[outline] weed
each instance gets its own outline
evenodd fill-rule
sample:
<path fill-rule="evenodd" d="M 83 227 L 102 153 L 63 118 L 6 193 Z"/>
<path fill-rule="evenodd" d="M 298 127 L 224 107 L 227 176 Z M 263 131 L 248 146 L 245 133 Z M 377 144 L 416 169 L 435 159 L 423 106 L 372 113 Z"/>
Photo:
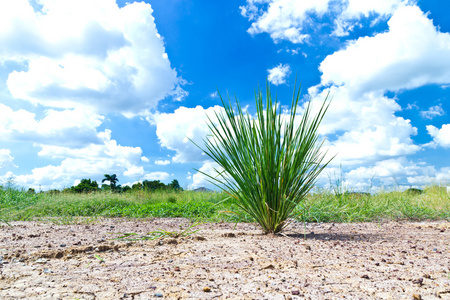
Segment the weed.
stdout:
<path fill-rule="evenodd" d="M 160 229 L 150 232 L 145 235 L 134 238 L 131 238 L 139 235 L 135 233 L 117 233 L 122 235 L 115 239 L 122 239 L 130 241 L 141 240 L 153 240 L 160 239 L 168 237 L 172 238 L 176 238 L 188 236 L 193 234 L 199 231 L 201 229 L 194 230 L 195 227 L 201 224 L 197 222 L 192 224 L 184 230 L 181 224 L 178 231 L 169 231 Z"/>
<path fill-rule="evenodd" d="M 212 136 L 204 139 L 205 149 L 201 148 L 210 158 L 220 166 L 221 171 L 217 170 L 217 176 L 212 176 L 199 170 L 199 172 L 208 177 L 213 184 L 222 189 L 233 198 L 240 209 L 238 213 L 244 212 L 260 225 L 265 233 L 278 233 L 288 226 L 294 216 L 295 208 L 306 196 L 313 187 L 319 175 L 329 162 L 325 158 L 325 154 L 320 150 L 323 143 L 319 143 L 318 127 L 329 106 L 329 101 L 325 100 L 315 116 L 311 117 L 312 112 L 311 103 L 307 105 L 299 122 L 296 122 L 298 104 L 300 97 L 300 91 L 295 88 L 289 115 L 284 115 L 277 100 L 273 103 L 269 85 L 267 84 L 265 102 L 261 90 L 255 94 L 256 106 L 256 117 L 252 118 L 249 113 L 244 111 L 236 98 L 236 112 L 232 107 L 230 99 L 227 103 L 220 95 L 224 110 L 216 114 L 214 119 L 209 119 L 208 125 Z"/>

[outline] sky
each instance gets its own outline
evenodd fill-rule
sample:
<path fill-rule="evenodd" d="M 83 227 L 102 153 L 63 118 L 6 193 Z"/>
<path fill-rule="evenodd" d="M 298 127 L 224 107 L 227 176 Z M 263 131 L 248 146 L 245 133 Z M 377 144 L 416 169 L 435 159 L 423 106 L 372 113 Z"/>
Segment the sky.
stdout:
<path fill-rule="evenodd" d="M 450 2 L 445 0 L 254 0 L 211 1 L 201 0 L 151 0 L 143 2 L 104 0 L 0 0 L 0 184 L 13 180 L 20 187 L 39 190 L 62 189 L 79 183 L 84 177 L 101 182 L 105 174 L 116 174 L 121 185 L 129 185 L 146 180 L 159 180 L 167 184 L 176 178 L 184 189 L 213 186 L 197 170 L 213 175 L 215 164 L 190 141 L 201 144 L 208 133 L 206 118 L 221 110 L 221 97 L 237 97 L 250 113 L 255 113 L 255 91 L 268 82 L 281 105 L 289 107 L 294 89 L 301 84 L 303 108 L 309 100 L 318 109 L 329 94 L 332 102 L 319 130 L 329 155 L 336 155 L 317 183 L 324 187 L 339 180 L 349 189 L 357 191 L 396 187 L 421 187 L 432 184 L 450 184 L 450 17 Z"/>

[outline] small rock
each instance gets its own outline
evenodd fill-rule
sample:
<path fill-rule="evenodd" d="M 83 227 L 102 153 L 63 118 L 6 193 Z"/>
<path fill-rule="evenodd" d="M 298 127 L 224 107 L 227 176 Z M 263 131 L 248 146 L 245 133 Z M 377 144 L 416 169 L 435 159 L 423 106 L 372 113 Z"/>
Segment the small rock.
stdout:
<path fill-rule="evenodd" d="M 205 292 L 211 292 L 211 288 L 207 287 L 204 287 L 203 290 Z"/>
<path fill-rule="evenodd" d="M 36 263 L 43 264 L 47 263 L 47 259 L 44 258 L 40 258 L 35 261 Z"/>
<path fill-rule="evenodd" d="M 233 233 L 225 233 L 221 236 L 230 238 L 234 238 L 237 236 Z"/>
<path fill-rule="evenodd" d="M 155 293 L 154 296 L 158 298 L 162 298 L 163 296 L 163 294 L 159 293 Z"/>
<path fill-rule="evenodd" d="M 262 270 L 269 269 L 273 270 L 274 268 L 275 270 L 275 266 L 273 264 L 269 264 L 268 266 L 262 268 Z"/>
<path fill-rule="evenodd" d="M 60 247 L 66 247 L 66 244 L 60 244 Z"/>
<path fill-rule="evenodd" d="M 366 274 L 364 275 L 362 275 L 361 278 L 368 279 L 370 279 L 370 277 Z"/>
<path fill-rule="evenodd" d="M 292 293 L 292 295 L 300 295 L 300 291 L 298 290 L 294 290 L 290 293 Z"/>
<path fill-rule="evenodd" d="M 168 239 L 167 242 L 167 244 L 177 245 L 178 243 L 179 242 L 175 239 Z"/>
<path fill-rule="evenodd" d="M 422 298 L 420 294 L 413 294 L 413 299 L 416 300 L 422 300 Z"/>

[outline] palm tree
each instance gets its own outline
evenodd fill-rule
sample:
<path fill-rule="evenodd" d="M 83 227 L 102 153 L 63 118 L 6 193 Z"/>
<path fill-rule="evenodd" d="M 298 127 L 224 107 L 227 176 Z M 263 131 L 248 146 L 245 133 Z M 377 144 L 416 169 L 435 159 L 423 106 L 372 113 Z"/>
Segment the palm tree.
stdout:
<path fill-rule="evenodd" d="M 105 177 L 102 181 L 102 183 L 106 181 L 108 181 L 110 184 L 111 191 L 115 191 L 116 189 L 116 183 L 119 181 L 116 175 L 117 174 L 108 175 L 110 174 L 105 174 L 104 177 Z"/>

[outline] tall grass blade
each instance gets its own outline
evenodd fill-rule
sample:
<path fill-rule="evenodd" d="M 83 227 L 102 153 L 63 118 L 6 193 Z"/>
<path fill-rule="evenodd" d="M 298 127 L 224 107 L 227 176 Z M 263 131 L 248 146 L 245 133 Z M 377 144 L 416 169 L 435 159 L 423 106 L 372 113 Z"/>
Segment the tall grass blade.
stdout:
<path fill-rule="evenodd" d="M 215 119 L 208 117 L 208 125 L 212 136 L 204 139 L 204 152 L 225 171 L 218 171 L 215 177 L 202 172 L 214 184 L 223 190 L 236 200 L 236 204 L 242 211 L 258 223 L 266 233 L 277 233 L 284 229 L 294 217 L 294 210 L 313 187 L 319 175 L 329 162 L 325 160 L 325 153 L 321 149 L 323 142 L 319 142 L 318 128 L 329 106 L 329 102 L 326 98 L 323 105 L 315 116 L 311 116 L 311 106 L 309 102 L 298 125 L 296 125 L 297 109 L 301 93 L 295 87 L 289 116 L 284 115 L 277 100 L 273 101 L 269 85 L 267 85 L 265 101 L 261 90 L 257 91 L 255 96 L 256 108 L 256 117 L 252 118 L 248 112 L 244 112 L 237 98 L 235 103 L 236 109 L 232 108 L 231 100 L 226 101 L 220 96 L 224 110 L 215 114 Z"/>

